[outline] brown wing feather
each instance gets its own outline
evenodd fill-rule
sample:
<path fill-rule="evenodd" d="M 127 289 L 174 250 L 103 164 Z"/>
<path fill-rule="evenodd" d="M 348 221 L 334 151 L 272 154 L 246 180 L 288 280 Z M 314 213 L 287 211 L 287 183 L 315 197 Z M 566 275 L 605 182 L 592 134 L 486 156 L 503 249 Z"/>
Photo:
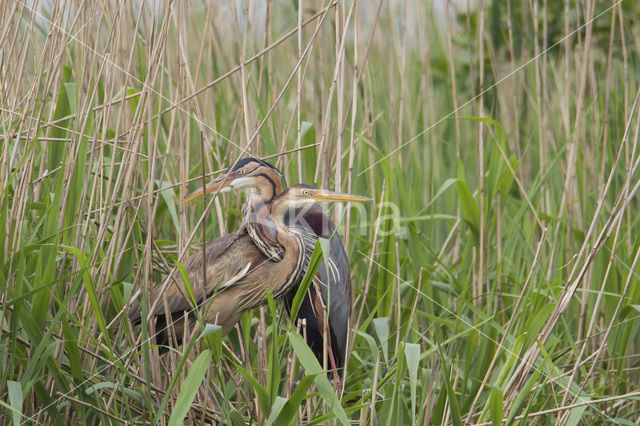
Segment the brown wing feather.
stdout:
<path fill-rule="evenodd" d="M 227 235 L 207 244 L 205 249 L 207 261 L 206 283 L 203 279 L 202 268 L 203 255 L 201 250 L 195 252 L 186 259 L 183 264 L 187 272 L 191 288 L 198 303 L 202 303 L 208 296 L 215 292 L 217 287 L 226 283 L 233 277 L 244 271 L 248 263 L 252 263 L 247 272 L 251 271 L 265 261 L 265 257 L 258 249 L 247 234 L 243 231 L 238 231 Z M 174 312 L 192 309 L 191 302 L 185 297 L 187 293 L 181 275 L 177 273 L 174 280 L 168 284 L 163 293 L 161 285 L 152 291 L 151 301 L 164 297 L 170 310 Z M 141 314 L 141 306 L 137 303 L 131 307 L 129 316 L 134 323 L 139 322 Z M 156 313 L 160 313 L 162 308 L 156 307 Z"/>

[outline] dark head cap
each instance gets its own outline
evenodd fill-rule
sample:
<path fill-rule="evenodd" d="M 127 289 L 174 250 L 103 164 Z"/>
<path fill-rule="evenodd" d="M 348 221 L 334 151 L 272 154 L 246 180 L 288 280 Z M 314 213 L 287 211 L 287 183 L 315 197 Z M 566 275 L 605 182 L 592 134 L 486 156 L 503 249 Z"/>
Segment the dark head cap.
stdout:
<path fill-rule="evenodd" d="M 265 167 L 269 169 L 278 175 L 282 182 L 280 182 L 286 186 L 286 181 L 283 175 L 279 169 L 272 165 L 260 159 L 252 157 L 248 157 L 246 158 L 240 159 L 234 167 L 225 169 L 222 173 L 223 176 L 231 171 L 234 172 L 244 168 L 245 175 L 249 175 L 260 167 Z"/>

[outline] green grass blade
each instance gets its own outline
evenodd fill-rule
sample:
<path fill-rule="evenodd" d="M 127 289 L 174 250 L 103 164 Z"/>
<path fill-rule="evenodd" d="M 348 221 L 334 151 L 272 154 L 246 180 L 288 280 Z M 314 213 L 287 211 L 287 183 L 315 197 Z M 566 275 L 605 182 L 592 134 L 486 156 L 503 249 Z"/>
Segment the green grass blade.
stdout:
<path fill-rule="evenodd" d="M 406 359 L 407 367 L 409 373 L 410 385 L 411 399 L 412 417 L 416 419 L 416 411 L 417 397 L 416 393 L 418 378 L 418 369 L 420 357 L 420 345 L 412 343 L 407 343 L 404 350 Z"/>
<path fill-rule="evenodd" d="M 200 353 L 189 369 L 186 379 L 182 384 L 172 413 L 168 425 L 175 426 L 182 424 L 200 387 L 210 363 L 212 354 L 211 350 L 206 350 Z"/>
<path fill-rule="evenodd" d="M 322 258 L 322 253 L 323 251 L 322 246 L 318 240 L 315 246 L 310 260 L 308 268 L 295 295 L 291 305 L 290 316 L 292 319 L 297 317 L 298 312 L 309 288 L 312 283 Z"/>
<path fill-rule="evenodd" d="M 9 402 L 12 415 L 13 425 L 21 425 L 23 399 L 22 384 L 18 382 L 10 380 L 7 383 L 7 389 L 9 398 Z"/>
<path fill-rule="evenodd" d="M 451 415 L 451 419 L 452 423 L 456 426 L 462 426 L 461 416 L 456 394 L 455 393 L 451 382 L 449 377 L 450 371 L 443 352 L 439 346 L 438 348 L 441 360 L 443 379 L 445 383 L 445 388 L 449 403 L 449 408 Z"/>
<path fill-rule="evenodd" d="M 288 401 L 287 399 L 279 396 L 276 396 L 275 400 L 270 410 L 270 412 L 265 424 L 269 426 L 273 425 L 276 420 L 284 407 Z"/>
<path fill-rule="evenodd" d="M 281 410 L 275 423 L 279 425 L 291 424 L 295 416 L 297 415 L 299 408 L 306 397 L 308 397 L 307 392 L 315 380 L 315 375 L 307 374 L 298 382 L 295 390 L 294 390 L 284 406 Z"/>
<path fill-rule="evenodd" d="M 324 399 L 333 415 L 344 425 L 350 424 L 343 407 L 332 386 L 313 353 L 304 341 L 300 335 L 290 331 L 288 337 L 300 362 L 305 369 L 307 373 L 315 376 L 314 381 L 318 389 L 320 396 Z"/>
<path fill-rule="evenodd" d="M 492 388 L 489 399 L 489 410 L 491 421 L 493 426 L 498 426 L 502 425 L 503 417 L 504 416 L 503 409 L 503 391 L 497 388 Z"/>

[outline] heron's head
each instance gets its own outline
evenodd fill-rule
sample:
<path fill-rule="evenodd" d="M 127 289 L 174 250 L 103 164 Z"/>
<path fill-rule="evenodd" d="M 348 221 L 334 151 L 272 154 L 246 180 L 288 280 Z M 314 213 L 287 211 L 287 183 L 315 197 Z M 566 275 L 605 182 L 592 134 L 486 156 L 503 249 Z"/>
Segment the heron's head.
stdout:
<path fill-rule="evenodd" d="M 347 202 L 370 201 L 370 198 L 361 196 L 335 192 L 318 188 L 304 184 L 298 184 L 290 187 L 281 194 L 273 203 L 272 214 L 280 214 L 284 215 L 287 211 L 307 207 L 316 203 L 329 202 Z"/>
<path fill-rule="evenodd" d="M 235 166 L 225 170 L 204 188 L 200 188 L 187 196 L 181 201 L 184 203 L 197 199 L 207 194 L 219 192 L 224 193 L 232 190 L 245 189 L 255 189 L 264 198 L 274 197 L 280 194 L 284 178 L 281 172 L 273 166 L 259 159 L 251 157 L 239 160 Z"/>

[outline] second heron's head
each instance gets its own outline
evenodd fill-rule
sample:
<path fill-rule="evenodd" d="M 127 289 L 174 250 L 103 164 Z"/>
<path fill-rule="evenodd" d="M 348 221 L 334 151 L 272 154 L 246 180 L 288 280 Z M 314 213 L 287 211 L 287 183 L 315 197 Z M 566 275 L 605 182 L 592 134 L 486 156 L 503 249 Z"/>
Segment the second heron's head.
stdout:
<path fill-rule="evenodd" d="M 281 172 L 273 166 L 259 159 L 251 157 L 239 160 L 235 166 L 226 169 L 216 178 L 208 184 L 205 188 L 200 188 L 187 196 L 181 201 L 184 203 L 194 200 L 208 194 L 219 192 L 227 192 L 232 190 L 245 189 L 255 189 L 263 202 L 268 203 L 281 194 L 284 178 Z"/>
<path fill-rule="evenodd" d="M 370 198 L 356 195 L 335 192 L 318 188 L 305 184 L 298 184 L 291 186 L 276 199 L 273 204 L 272 214 L 281 215 L 283 216 L 292 210 L 303 209 L 316 203 L 331 202 L 349 202 L 370 201 Z"/>

